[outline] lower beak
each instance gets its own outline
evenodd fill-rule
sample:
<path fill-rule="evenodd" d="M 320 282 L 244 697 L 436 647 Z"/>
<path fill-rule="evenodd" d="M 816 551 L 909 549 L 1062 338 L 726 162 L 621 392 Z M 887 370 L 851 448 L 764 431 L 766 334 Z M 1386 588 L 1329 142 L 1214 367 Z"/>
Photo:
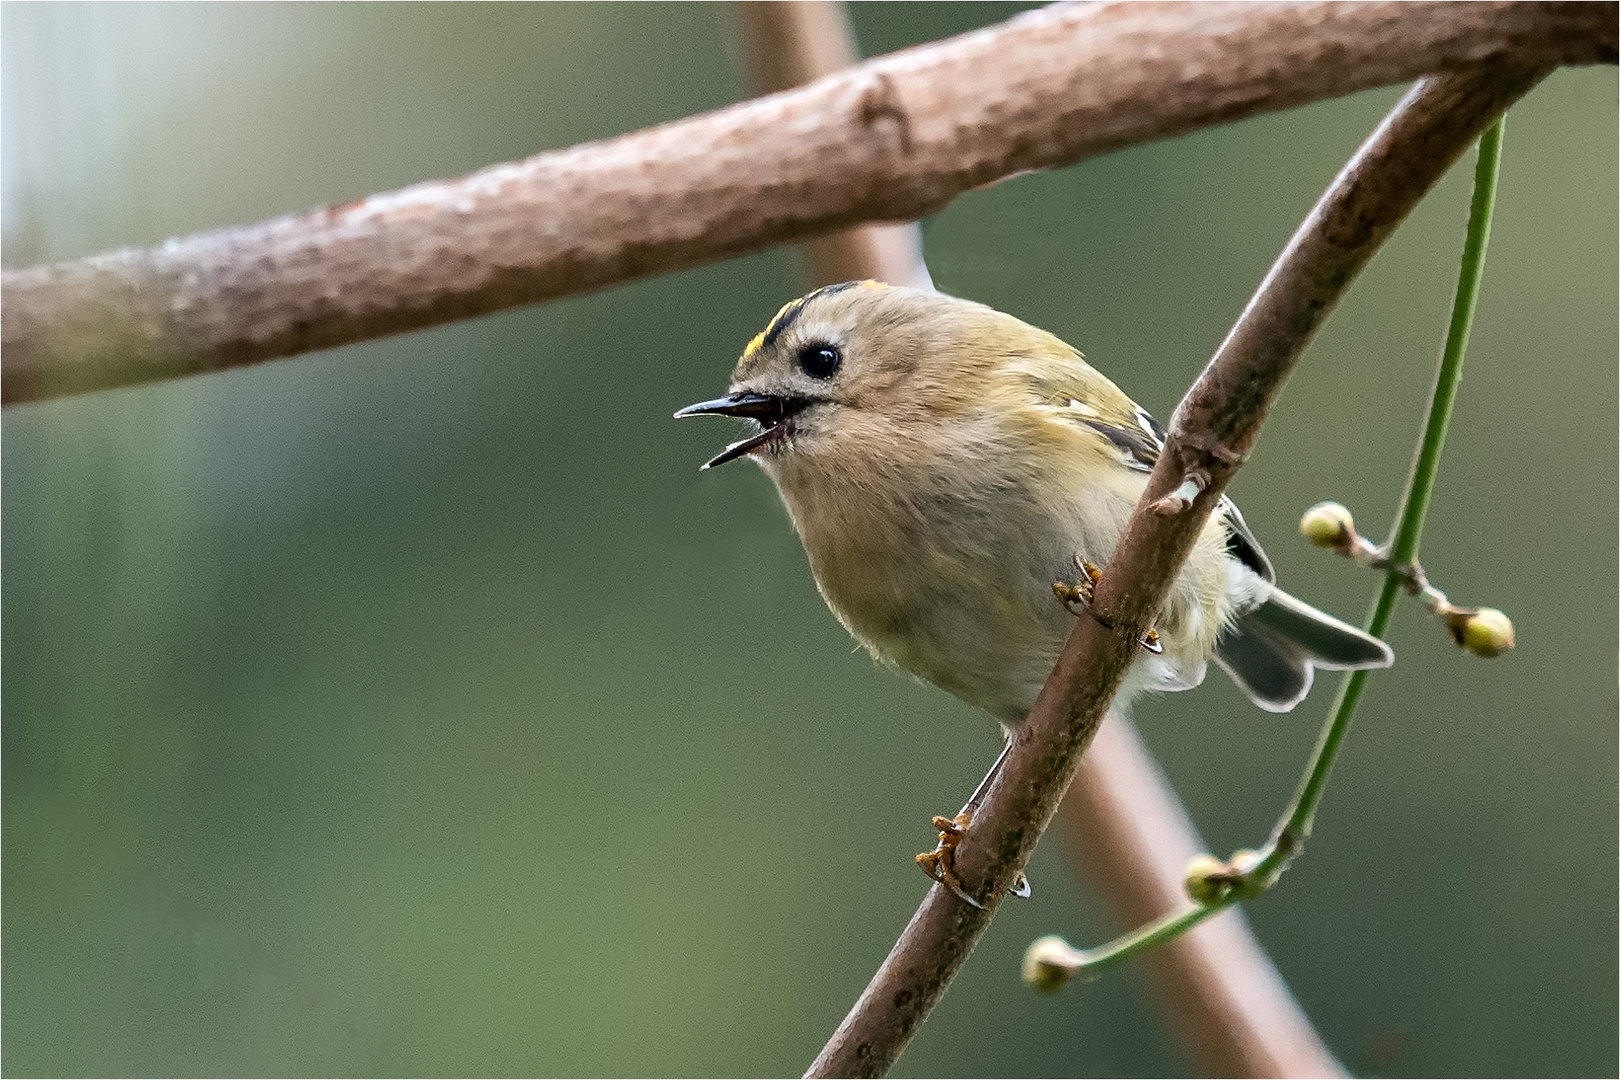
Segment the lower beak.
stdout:
<path fill-rule="evenodd" d="M 782 425 L 797 411 L 800 403 L 793 399 L 750 392 L 739 392 L 725 397 L 688 406 L 674 413 L 675 418 L 703 415 L 717 415 L 732 416 L 752 420 L 761 425 L 762 430 L 754 435 L 732 443 L 701 467 L 705 470 L 738 458 L 784 434 Z"/>

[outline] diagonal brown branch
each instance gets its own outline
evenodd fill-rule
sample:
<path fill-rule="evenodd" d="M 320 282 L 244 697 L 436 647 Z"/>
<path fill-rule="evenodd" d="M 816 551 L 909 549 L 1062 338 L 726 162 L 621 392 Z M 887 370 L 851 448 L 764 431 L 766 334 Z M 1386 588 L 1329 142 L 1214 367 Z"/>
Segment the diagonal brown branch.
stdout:
<path fill-rule="evenodd" d="M 995 909 L 1047 826 L 1158 608 L 1217 500 L 1251 449 L 1270 405 L 1314 333 L 1382 242 L 1483 129 L 1545 74 L 1547 69 L 1498 66 L 1421 79 L 1348 163 L 1277 260 L 1222 346 L 1175 411 L 1166 446 L 1085 616 L 1080 618 L 956 857 L 956 869 L 986 906 L 976 910 L 936 885 L 929 892 L 884 963 L 806 1075 L 871 1077 L 888 1071 L 990 923 Z M 1195 471 L 1206 484 L 1189 509 L 1165 516 L 1151 507 Z"/>
<path fill-rule="evenodd" d="M 1425 3 L 1110 3 L 1044 8 L 987 30 L 873 60 L 792 91 L 638 132 L 304 214 L 3 276 L 0 400 L 12 403 L 217 370 L 331 347 L 594 289 L 872 221 L 909 221 L 938 210 L 958 194 L 1024 170 L 1062 166 L 1112 149 L 1499 57 L 1536 65 L 1615 61 L 1618 41 L 1614 3 Z"/>
<path fill-rule="evenodd" d="M 1148 960 L 1161 1012 L 1205 1075 L 1270 1077 L 1343 1076 L 1343 1070 L 1321 1040 L 1236 908 L 1192 931 Z M 1104 722 L 1058 812 L 1078 862 L 1091 872 L 1125 927 L 1148 922 L 1184 901 L 1184 868 L 1191 857 L 1205 849 L 1180 802 L 1127 720 L 1116 716 Z M 746 0 L 733 5 L 743 42 L 751 93 L 762 94 L 785 90 L 855 63 L 858 56 L 846 5 L 838 0 Z M 922 259 L 920 229 L 914 224 L 861 227 L 800 244 L 811 286 L 861 278 L 932 287 Z"/>

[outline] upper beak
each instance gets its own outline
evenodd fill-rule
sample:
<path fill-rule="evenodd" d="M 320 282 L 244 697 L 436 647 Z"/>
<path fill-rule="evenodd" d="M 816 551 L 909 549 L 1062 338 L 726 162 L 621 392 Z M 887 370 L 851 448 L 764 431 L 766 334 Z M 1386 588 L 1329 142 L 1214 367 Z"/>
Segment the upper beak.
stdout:
<path fill-rule="evenodd" d="M 742 392 L 684 407 L 673 414 L 675 418 L 709 414 L 736 416 L 757 420 L 764 423 L 785 418 L 785 399 L 751 392 Z"/>
<path fill-rule="evenodd" d="M 701 467 L 705 470 L 738 458 L 782 434 L 781 425 L 795 413 L 802 404 L 793 399 L 750 392 L 739 392 L 724 397 L 687 406 L 674 413 L 675 418 L 712 414 L 741 417 L 760 423 L 762 430 L 756 434 L 732 443 Z"/>

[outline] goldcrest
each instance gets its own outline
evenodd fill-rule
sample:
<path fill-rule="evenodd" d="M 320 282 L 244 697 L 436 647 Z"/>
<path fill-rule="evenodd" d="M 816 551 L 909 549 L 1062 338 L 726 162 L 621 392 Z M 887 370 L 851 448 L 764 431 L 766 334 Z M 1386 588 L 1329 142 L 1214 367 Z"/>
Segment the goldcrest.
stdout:
<path fill-rule="evenodd" d="M 926 679 L 991 714 L 1009 733 L 1024 720 L 1071 630 L 1073 615 L 1054 596 L 1054 582 L 1075 579 L 1077 562 L 1106 567 L 1164 442 L 1159 424 L 1063 341 L 1010 315 L 941 293 L 855 281 L 823 288 L 785 305 L 741 353 L 727 396 L 687 407 L 675 415 L 717 414 L 746 418 L 758 430 L 725 448 L 705 469 L 748 455 L 762 466 L 780 490 L 825 601 L 847 629 L 878 659 Z M 1203 531 L 1156 619 L 1158 653 L 1143 649 L 1115 700 L 1120 709 L 1142 691 L 1179 691 L 1200 685 L 1212 658 L 1263 710 L 1288 711 L 1306 696 L 1316 669 L 1381 668 L 1394 659 L 1387 644 L 1277 589 L 1273 568 L 1234 504 L 1224 498 Z"/>

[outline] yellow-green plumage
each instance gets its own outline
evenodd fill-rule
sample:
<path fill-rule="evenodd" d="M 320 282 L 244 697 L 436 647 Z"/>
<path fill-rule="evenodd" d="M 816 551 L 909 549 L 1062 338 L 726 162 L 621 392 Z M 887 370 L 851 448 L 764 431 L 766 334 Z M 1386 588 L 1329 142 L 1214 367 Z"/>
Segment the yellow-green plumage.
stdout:
<path fill-rule="evenodd" d="M 879 659 L 920 676 L 984 709 L 1010 729 L 1022 721 L 1052 666 L 1074 618 L 1051 594 L 1053 581 L 1074 579 L 1076 558 L 1105 567 L 1145 483 L 1160 440 L 1156 425 L 1123 392 L 1056 337 L 989 307 L 931 292 L 855 282 L 818 291 L 785 306 L 746 350 L 734 373 L 731 397 L 689 411 L 742 412 L 742 401 L 775 432 L 750 451 L 780 488 L 824 598 L 843 624 Z M 1143 654 L 1128 678 L 1119 700 L 1145 689 L 1184 689 L 1199 683 L 1218 642 L 1248 640 L 1248 653 L 1237 647 L 1240 683 L 1266 708 L 1289 708 L 1308 685 L 1310 667 L 1388 664 L 1388 647 L 1276 591 L 1263 555 L 1232 507 L 1208 524 L 1157 619 L 1162 655 Z M 1277 597 L 1320 618 L 1327 649 L 1251 636 L 1235 625 Z M 1254 682 L 1275 684 L 1258 694 Z"/>

